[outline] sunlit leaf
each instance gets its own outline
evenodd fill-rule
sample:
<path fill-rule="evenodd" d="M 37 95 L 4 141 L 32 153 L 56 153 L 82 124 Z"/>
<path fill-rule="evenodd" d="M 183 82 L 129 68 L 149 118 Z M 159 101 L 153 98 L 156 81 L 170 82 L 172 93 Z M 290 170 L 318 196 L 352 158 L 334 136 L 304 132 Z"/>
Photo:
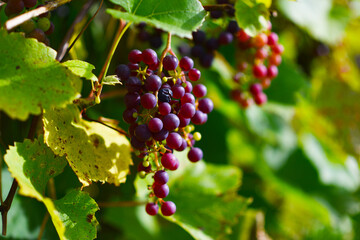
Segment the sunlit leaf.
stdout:
<path fill-rule="evenodd" d="M 126 12 L 112 9 L 106 11 L 114 17 L 136 23 L 145 22 L 163 30 L 182 37 L 191 37 L 191 32 L 199 28 L 204 20 L 206 13 L 201 4 L 198 0 L 178 0 L 174 1 L 156 0 L 149 0 L 145 1 L 141 0 L 111 0 L 112 2 L 121 6 Z"/>
<path fill-rule="evenodd" d="M 63 109 L 58 108 L 45 111 L 43 120 L 45 132 L 45 141 L 55 153 L 61 156 L 65 155 L 70 165 L 83 185 L 87 185 L 94 181 L 106 182 L 118 185 L 124 182 L 129 171 L 129 166 L 132 162 L 130 154 L 130 144 L 126 137 L 118 132 L 108 127 L 96 122 L 90 122 L 80 118 L 80 112 L 75 105 L 69 105 Z"/>
<path fill-rule="evenodd" d="M 76 75 L 80 77 L 84 78 L 88 80 L 94 81 L 98 81 L 97 77 L 91 72 L 96 68 L 91 64 L 80 60 L 70 60 L 63 63 L 62 64 L 68 68 L 70 70 Z"/>
<path fill-rule="evenodd" d="M 81 88 L 81 79 L 55 60 L 56 52 L 50 48 L 32 38 L 26 38 L 20 33 L 9 33 L 1 29 L 0 34 L 0 109 L 6 112 L 10 117 L 25 120 L 31 114 L 41 114 L 41 108 L 47 109 L 56 106 L 64 106 L 76 98 Z"/>

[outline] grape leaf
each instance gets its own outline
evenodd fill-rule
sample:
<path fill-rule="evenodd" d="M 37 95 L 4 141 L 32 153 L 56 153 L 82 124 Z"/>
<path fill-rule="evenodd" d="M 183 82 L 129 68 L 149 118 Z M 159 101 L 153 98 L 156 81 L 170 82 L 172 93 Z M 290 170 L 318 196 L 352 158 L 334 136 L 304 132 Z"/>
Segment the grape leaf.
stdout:
<path fill-rule="evenodd" d="M 61 240 L 70 239 L 68 240 L 77 239 L 96 239 L 96 227 L 98 223 L 95 217 L 95 212 L 99 209 L 96 203 L 87 193 L 80 191 L 76 190 L 72 190 L 62 198 L 58 200 L 45 199 L 44 202 L 49 212 L 53 222 Z"/>
<path fill-rule="evenodd" d="M 44 196 L 46 186 L 49 179 L 58 175 L 62 172 L 66 164 L 66 158 L 54 155 L 50 148 L 44 144 L 43 135 L 33 141 L 26 140 L 22 143 L 17 143 L 8 150 L 4 158 L 13 177 L 15 177 L 20 187 L 20 193 L 26 196 L 32 197 L 43 202 L 48 210 L 59 236 L 61 240 L 70 239 L 80 239 L 85 235 L 87 240 L 96 238 L 96 229 L 97 221 L 94 216 L 95 213 L 98 209 L 96 202 L 85 193 L 74 190 L 70 192 L 63 198 L 59 200 L 53 200 Z"/>
<path fill-rule="evenodd" d="M 145 22 L 163 30 L 181 37 L 186 37 L 191 38 L 191 32 L 199 28 L 204 20 L 206 13 L 201 4 L 198 0 L 179 0 L 175 1 L 157 0 L 149 0 L 145 1 L 141 0 L 110 0 L 114 3 L 121 6 L 126 11 L 124 12 L 112 9 L 108 9 L 107 12 L 114 17 L 136 23 Z"/>
<path fill-rule="evenodd" d="M 12 33 L 8 34 L 5 30 L 0 30 L 0 110 L 4 110 L 10 117 L 22 120 L 26 120 L 29 114 L 41 114 L 41 107 L 46 109 L 55 106 L 63 106 L 75 99 L 81 87 L 82 82 L 79 77 L 75 75 L 55 60 L 56 52 L 52 49 L 34 39 L 28 39 L 19 33 Z"/>
<path fill-rule="evenodd" d="M 97 77 L 91 72 L 96 68 L 93 65 L 84 61 L 78 60 L 70 60 L 63 63 L 61 63 L 65 66 L 76 75 L 80 77 L 84 78 L 88 80 L 95 81 L 93 82 L 98 81 Z"/>
<path fill-rule="evenodd" d="M 118 75 L 110 75 L 108 76 L 107 76 L 103 79 L 102 84 L 105 85 L 110 85 L 114 86 L 114 85 L 122 83 L 120 81 L 120 79 L 116 76 Z"/>
<path fill-rule="evenodd" d="M 268 29 L 268 22 L 267 20 L 269 16 L 269 12 L 264 3 L 264 1 L 248 0 L 237 0 L 235 4 L 235 16 L 239 26 L 245 30 L 245 32 L 251 36 L 253 36 L 262 31 Z"/>
<path fill-rule="evenodd" d="M 17 179 L 20 187 L 20 193 L 26 196 L 33 197 L 41 201 L 43 200 L 43 195 L 45 191 L 46 185 L 49 179 L 56 176 L 62 172 L 66 164 L 66 158 L 54 155 L 50 148 L 45 145 L 43 141 L 43 136 L 41 136 L 33 141 L 27 139 L 22 143 L 15 143 L 15 146 L 11 146 L 4 158 L 13 177 Z"/>
<path fill-rule="evenodd" d="M 165 218 L 182 227 L 196 239 L 226 239 L 231 230 L 231 228 L 236 222 L 239 215 L 243 213 L 250 201 L 236 194 L 236 192 L 240 185 L 241 173 L 238 168 L 231 166 L 214 165 L 203 162 L 199 162 L 195 164 L 189 162 L 184 153 L 176 153 L 181 163 L 179 169 L 175 172 L 170 173 L 170 179 L 168 183 L 170 189 L 170 193 L 166 199 L 174 202 L 177 206 L 177 211 L 173 216 Z M 139 198 L 145 198 L 149 192 L 146 187 L 154 181 L 149 174 L 145 180 L 138 178 L 135 183 Z"/>
<path fill-rule="evenodd" d="M 339 5 L 332 5 L 334 1 L 324 0 L 316 0 L 318 1 L 308 0 L 298 1 L 294 2 L 286 0 L 281 0 L 277 2 L 280 10 L 293 22 L 306 30 L 315 38 L 330 44 L 334 44 L 341 40 L 344 34 L 345 28 L 350 19 L 350 10 L 346 7 Z"/>
<path fill-rule="evenodd" d="M 80 112 L 75 105 L 68 105 L 65 109 L 57 108 L 45 111 L 43 119 L 45 134 L 45 141 L 55 153 L 61 156 L 65 155 L 70 165 L 78 177 L 80 181 L 84 186 L 89 185 L 93 181 L 107 182 L 117 185 L 126 181 L 126 177 L 129 172 L 129 166 L 132 162 L 130 154 L 130 145 L 126 137 L 120 134 L 116 131 L 99 123 L 86 121 L 80 118 Z"/>

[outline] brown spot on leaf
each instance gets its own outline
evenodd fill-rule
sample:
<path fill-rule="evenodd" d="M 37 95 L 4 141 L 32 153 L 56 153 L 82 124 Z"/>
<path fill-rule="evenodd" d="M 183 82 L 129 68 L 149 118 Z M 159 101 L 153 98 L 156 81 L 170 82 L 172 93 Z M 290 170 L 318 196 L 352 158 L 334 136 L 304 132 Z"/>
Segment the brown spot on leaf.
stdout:
<path fill-rule="evenodd" d="M 95 138 L 93 142 L 93 145 L 97 148 L 99 144 L 99 139 L 97 138 Z"/>
<path fill-rule="evenodd" d="M 100 168 L 96 165 L 94 165 L 96 169 L 98 169 Z"/>
<path fill-rule="evenodd" d="M 16 68 L 16 70 L 20 69 L 20 66 L 17 65 Z"/>
<path fill-rule="evenodd" d="M 88 216 L 87 214 L 87 222 L 91 223 L 90 222 L 92 221 L 93 215 L 89 214 Z"/>

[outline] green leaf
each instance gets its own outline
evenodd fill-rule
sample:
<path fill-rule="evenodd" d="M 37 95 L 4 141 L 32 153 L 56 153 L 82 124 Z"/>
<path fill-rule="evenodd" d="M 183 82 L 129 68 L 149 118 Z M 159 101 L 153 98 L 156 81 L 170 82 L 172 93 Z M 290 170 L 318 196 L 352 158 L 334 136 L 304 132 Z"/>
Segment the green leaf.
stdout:
<path fill-rule="evenodd" d="M 102 84 L 105 85 L 113 85 L 113 86 L 117 84 L 121 84 L 120 79 L 116 76 L 118 75 L 111 75 L 107 76 L 103 79 Z"/>
<path fill-rule="evenodd" d="M 243 213 L 250 201 L 237 195 L 236 192 L 240 185 L 241 173 L 238 168 L 232 166 L 205 164 L 205 162 L 199 162 L 195 164 L 189 162 L 184 153 L 176 153 L 181 163 L 180 168 L 175 172 L 170 172 L 170 180 L 168 184 L 171 190 L 169 195 L 165 200 L 173 201 L 177 206 L 177 211 L 173 216 L 165 218 L 182 227 L 196 239 L 226 239 L 228 234 L 231 232 L 231 228 L 237 221 L 239 215 Z M 154 181 L 149 174 L 145 180 L 138 178 L 135 183 L 139 197 L 145 198 L 149 192 L 146 187 Z"/>
<path fill-rule="evenodd" d="M 268 10 L 262 1 L 250 0 L 237 0 L 235 4 L 235 16 L 239 26 L 245 30 L 245 32 L 251 36 L 255 36 L 258 33 L 268 28 L 268 20 L 269 14 Z"/>
<path fill-rule="evenodd" d="M 21 33 L 12 33 L 8 34 L 5 30 L 0 30 L 0 109 L 6 112 L 10 117 L 22 120 L 26 120 L 29 114 L 41 114 L 41 108 L 47 109 L 54 106 L 64 106 L 76 98 L 81 88 L 82 81 L 78 77 L 55 60 L 56 52 L 52 49 L 32 38 L 25 38 Z"/>
<path fill-rule="evenodd" d="M 350 19 L 350 10 L 343 6 L 334 4 L 332 0 L 319 0 L 315 1 L 311 0 L 304 0 L 295 2 L 287 0 L 280 0 L 278 3 L 279 9 L 293 22 L 306 30 L 316 39 L 330 44 L 334 44 L 341 40 L 343 36 L 345 28 Z"/>
<path fill-rule="evenodd" d="M 204 20 L 206 13 L 201 4 L 198 0 L 179 0 L 175 1 L 157 0 L 149 0 L 145 1 L 141 0 L 111 0 L 112 2 L 121 6 L 126 11 L 124 12 L 112 9 L 108 9 L 107 12 L 114 17 L 136 23 L 145 22 L 156 27 L 181 37 L 186 37 L 191 38 L 191 32 L 199 28 Z"/>
<path fill-rule="evenodd" d="M 64 109 L 57 108 L 45 111 L 43 119 L 45 134 L 45 141 L 56 154 L 61 156 L 65 155 L 70 165 L 83 185 L 89 185 L 93 181 L 107 182 L 117 185 L 126 181 L 126 177 L 129 172 L 129 165 L 133 163 L 130 154 L 130 144 L 126 137 L 118 132 L 100 123 L 86 121 L 80 118 L 80 112 L 75 105 L 69 105 Z"/>
<path fill-rule="evenodd" d="M 70 60 L 63 63 L 61 63 L 65 66 L 76 75 L 80 77 L 84 78 L 88 80 L 95 81 L 93 82 L 98 81 L 97 77 L 91 72 L 96 68 L 93 65 L 84 61 L 78 60 Z"/>
<path fill-rule="evenodd" d="M 95 217 L 95 212 L 99 209 L 96 203 L 88 194 L 81 191 L 76 190 L 72 190 L 61 199 L 53 201 L 49 199 L 45 199 L 44 202 L 49 212 L 53 222 L 61 240 L 84 239 L 96 239 L 96 227 L 98 223 Z"/>
<path fill-rule="evenodd" d="M 70 192 L 63 198 L 59 200 L 53 200 L 44 196 L 45 189 L 48 181 L 62 172 L 66 164 L 65 158 L 54 155 L 50 148 L 44 144 L 42 135 L 33 141 L 26 140 L 22 143 L 15 143 L 15 147 L 10 147 L 5 156 L 5 160 L 13 177 L 15 177 L 20 187 L 20 193 L 26 196 L 33 197 L 43 202 L 48 210 L 59 236 L 61 240 L 80 239 L 86 236 L 86 239 L 94 239 L 96 236 L 96 229 L 97 221 L 94 216 L 95 213 L 98 209 L 96 202 L 85 193 L 74 190 Z"/>
<path fill-rule="evenodd" d="M 50 148 L 45 145 L 43 141 L 43 136 L 40 136 L 39 139 L 35 139 L 34 141 L 26 140 L 22 143 L 15 143 L 15 146 L 11 146 L 4 158 L 13 177 L 17 179 L 20 187 L 20 193 L 26 196 L 33 197 L 42 202 L 46 186 L 49 179 L 56 176 L 62 172 L 66 164 L 65 158 L 54 155 Z"/>

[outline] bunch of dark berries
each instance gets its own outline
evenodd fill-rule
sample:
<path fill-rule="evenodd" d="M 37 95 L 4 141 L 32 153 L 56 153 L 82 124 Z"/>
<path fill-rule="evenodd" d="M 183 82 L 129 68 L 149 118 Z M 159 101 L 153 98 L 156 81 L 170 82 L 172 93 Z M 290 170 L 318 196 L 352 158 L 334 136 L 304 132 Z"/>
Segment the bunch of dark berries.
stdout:
<path fill-rule="evenodd" d="M 213 110 L 213 103 L 209 98 L 205 98 L 208 89 L 202 84 L 197 84 L 193 86 L 191 82 L 197 82 L 201 76 L 200 71 L 194 67 L 193 59 L 184 56 L 180 61 L 173 55 L 169 55 L 164 58 L 161 65 L 155 50 L 147 49 L 142 52 L 138 50 L 133 50 L 129 53 L 128 58 L 130 63 L 126 65 L 122 64 L 117 67 L 115 72 L 126 87 L 128 91 L 124 99 L 127 108 L 123 113 L 123 120 L 129 124 L 129 132 L 131 145 L 136 151 L 137 156 L 143 159 L 138 168 L 139 176 L 144 178 L 149 174 L 153 175 L 154 182 L 148 189 L 152 191 L 149 196 L 154 200 L 146 205 L 146 212 L 150 215 L 157 215 L 160 203 L 162 215 L 169 216 L 175 213 L 176 207 L 173 202 L 162 200 L 169 195 L 168 176 L 167 170 L 174 171 L 179 167 L 179 161 L 172 151 L 183 151 L 189 147 L 188 158 L 191 162 L 197 162 L 203 158 L 203 153 L 201 149 L 194 146 L 195 142 L 201 139 L 201 133 L 192 131 L 196 130 L 194 126 L 204 124 L 208 118 L 207 114 Z"/>
<path fill-rule="evenodd" d="M 21 24 L 15 31 L 25 32 L 27 38 L 34 38 L 43 43 L 49 46 L 50 42 L 46 35 L 51 35 L 54 31 L 54 27 L 53 23 L 49 20 L 50 16 L 50 13 L 45 13 L 37 17 L 29 20 Z M 8 0 L 5 9 L 5 14 L 10 18 L 37 7 L 41 7 L 43 5 L 38 5 L 38 0 Z"/>

